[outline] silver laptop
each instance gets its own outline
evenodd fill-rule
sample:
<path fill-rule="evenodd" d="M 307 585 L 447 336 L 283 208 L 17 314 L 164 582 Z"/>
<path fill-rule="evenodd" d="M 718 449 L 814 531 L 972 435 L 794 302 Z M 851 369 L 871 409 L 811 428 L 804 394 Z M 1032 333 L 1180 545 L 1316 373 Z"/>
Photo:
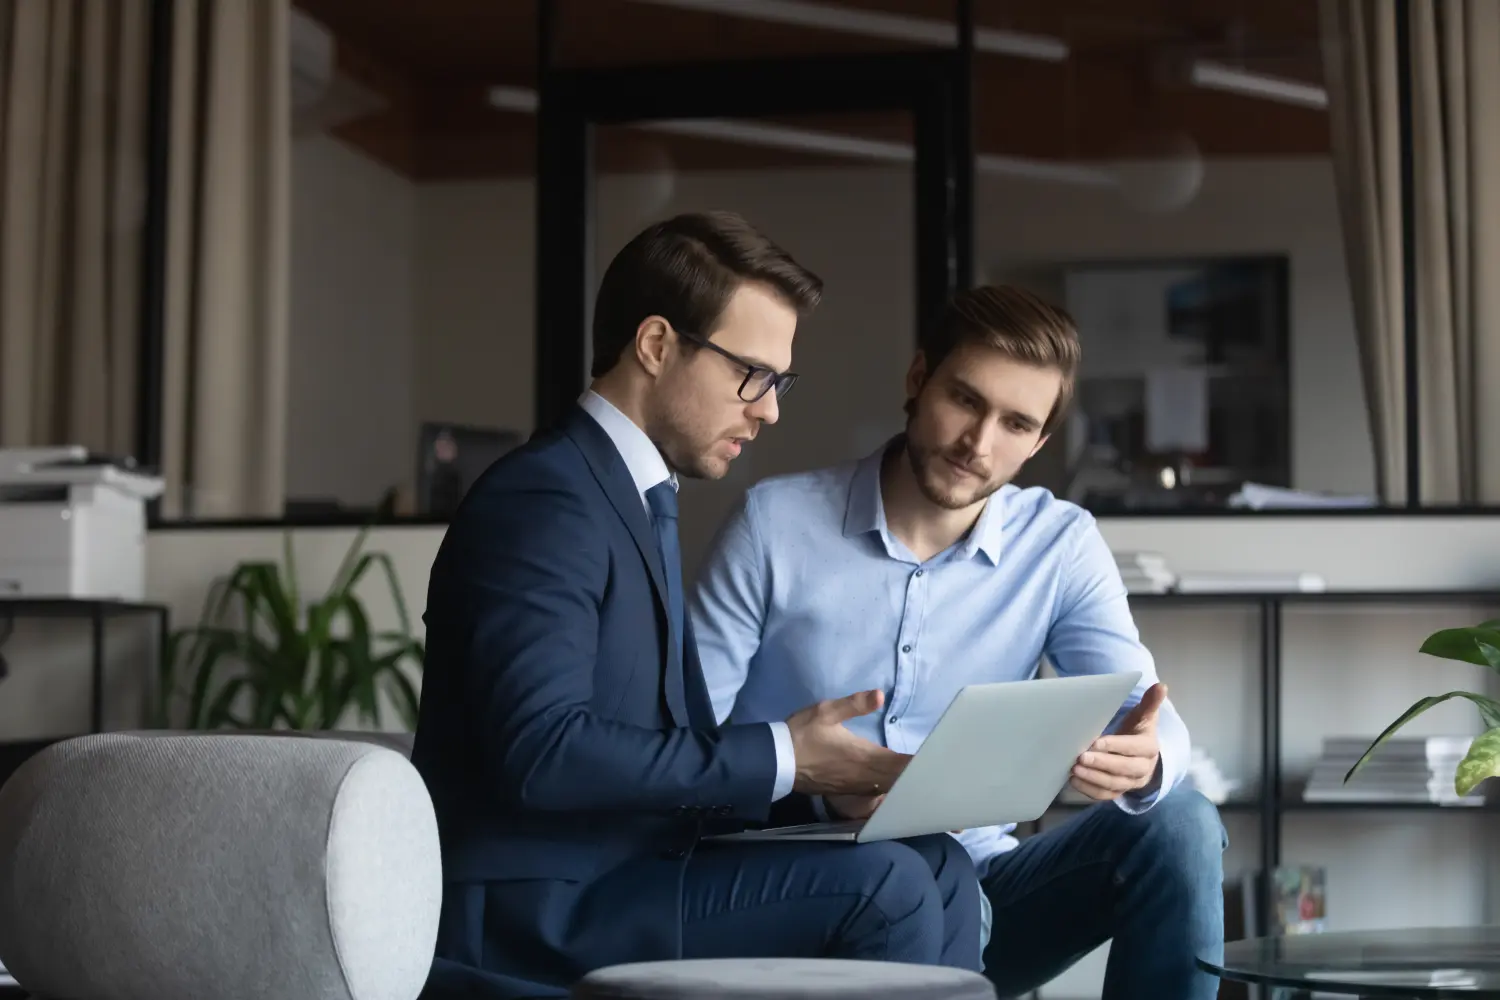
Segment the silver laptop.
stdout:
<path fill-rule="evenodd" d="M 965 686 L 956 696 L 874 813 L 865 820 L 819 823 L 745 831 L 708 838 L 715 840 L 820 840 L 869 842 L 1035 820 L 1050 806 L 1067 782 L 1077 757 L 1103 733 L 1141 677 L 1139 671 L 1035 679 Z"/>

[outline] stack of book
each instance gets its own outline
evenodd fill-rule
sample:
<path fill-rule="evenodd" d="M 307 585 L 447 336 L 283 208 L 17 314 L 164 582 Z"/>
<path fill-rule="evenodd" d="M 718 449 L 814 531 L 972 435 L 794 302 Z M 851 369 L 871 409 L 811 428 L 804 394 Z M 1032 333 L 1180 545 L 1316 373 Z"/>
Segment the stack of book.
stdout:
<path fill-rule="evenodd" d="M 1344 776 L 1369 746 L 1373 738 L 1355 737 L 1325 737 L 1322 753 L 1302 794 L 1305 802 L 1411 803 L 1463 806 L 1484 805 L 1484 793 L 1478 790 L 1467 796 L 1459 796 L 1454 789 L 1455 772 L 1459 763 L 1468 752 L 1472 736 L 1431 736 L 1427 737 L 1394 737 L 1386 741 L 1346 784 Z"/>
<path fill-rule="evenodd" d="M 1176 576 L 1168 569 L 1165 559 L 1160 554 L 1147 552 L 1120 552 L 1115 554 L 1117 567 L 1129 593 L 1166 593 L 1176 585 Z"/>

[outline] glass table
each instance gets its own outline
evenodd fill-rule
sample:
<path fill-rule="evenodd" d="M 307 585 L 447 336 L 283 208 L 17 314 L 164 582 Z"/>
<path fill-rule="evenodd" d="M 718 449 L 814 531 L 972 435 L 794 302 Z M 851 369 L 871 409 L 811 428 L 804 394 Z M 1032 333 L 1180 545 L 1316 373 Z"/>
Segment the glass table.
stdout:
<path fill-rule="evenodd" d="M 1500 998 L 1500 926 L 1487 926 L 1310 934 L 1239 941 L 1226 944 L 1222 964 L 1198 963 L 1226 980 L 1283 988 L 1276 996 L 1302 997 L 1317 994 L 1425 1000 L 1432 998 Z"/>

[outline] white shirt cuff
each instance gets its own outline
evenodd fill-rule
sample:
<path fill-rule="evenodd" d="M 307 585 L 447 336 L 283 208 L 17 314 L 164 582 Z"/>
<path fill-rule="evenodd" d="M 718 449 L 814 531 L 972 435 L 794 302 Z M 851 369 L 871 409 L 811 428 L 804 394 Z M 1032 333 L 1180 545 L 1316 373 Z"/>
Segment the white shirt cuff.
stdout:
<path fill-rule="evenodd" d="M 778 801 L 792 792 L 794 786 L 796 761 L 794 747 L 788 725 L 783 721 L 774 721 L 769 723 L 775 744 L 777 761 L 776 778 L 773 788 L 772 801 Z"/>
<path fill-rule="evenodd" d="M 1169 767 L 1170 755 L 1163 750 L 1159 754 L 1159 761 L 1157 771 L 1153 781 L 1143 788 L 1126 793 L 1115 800 L 1118 806 L 1128 813 L 1137 814 L 1146 812 L 1168 792 L 1176 781 L 1176 776 Z"/>

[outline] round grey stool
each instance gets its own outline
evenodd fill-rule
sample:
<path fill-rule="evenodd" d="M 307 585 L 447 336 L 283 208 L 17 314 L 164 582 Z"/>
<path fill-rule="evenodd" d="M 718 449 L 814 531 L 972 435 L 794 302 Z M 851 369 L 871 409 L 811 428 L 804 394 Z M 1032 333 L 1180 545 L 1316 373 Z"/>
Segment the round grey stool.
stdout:
<path fill-rule="evenodd" d="M 575 985 L 570 996 L 578 1000 L 821 1000 L 996 1000 L 993 984 L 979 974 L 947 967 L 898 963 L 833 959 L 771 959 L 708 959 L 625 964 L 596 970 Z"/>

